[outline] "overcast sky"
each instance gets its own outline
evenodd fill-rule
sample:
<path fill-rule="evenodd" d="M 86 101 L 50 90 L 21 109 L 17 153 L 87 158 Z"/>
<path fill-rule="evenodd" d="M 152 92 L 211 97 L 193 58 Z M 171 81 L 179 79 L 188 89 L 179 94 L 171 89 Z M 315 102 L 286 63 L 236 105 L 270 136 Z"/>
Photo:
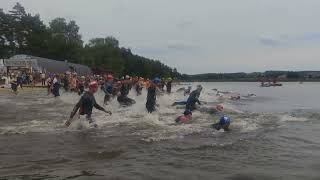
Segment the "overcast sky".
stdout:
<path fill-rule="evenodd" d="M 13 7 L 15 3 L 19 2 L 32 14 L 39 13 L 45 24 L 56 17 L 63 17 L 69 20 L 75 20 L 80 27 L 80 32 L 84 40 L 96 37 L 114 36 L 120 41 L 120 45 L 131 48 L 134 53 L 151 58 L 158 59 L 172 67 L 176 67 L 179 72 L 191 74 L 213 72 L 247 72 L 271 70 L 320 70 L 320 0 L 193 0 L 57 0 L 0 0 L 0 7 L 7 11 Z"/>

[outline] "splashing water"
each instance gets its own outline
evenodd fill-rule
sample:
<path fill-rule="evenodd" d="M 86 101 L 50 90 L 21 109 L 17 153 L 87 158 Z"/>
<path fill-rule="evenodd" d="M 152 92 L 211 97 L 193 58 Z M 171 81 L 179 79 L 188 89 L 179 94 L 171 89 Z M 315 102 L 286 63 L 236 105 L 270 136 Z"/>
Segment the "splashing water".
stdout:
<path fill-rule="evenodd" d="M 278 177 L 287 171 L 296 172 L 298 168 L 309 167 L 307 172 L 298 173 L 300 178 L 306 179 L 311 178 L 310 173 L 316 174 L 319 166 L 312 160 L 320 157 L 319 153 L 314 153 L 320 143 L 315 133 L 320 127 L 318 121 L 320 117 L 318 104 L 314 99 L 318 85 L 310 84 L 311 90 L 307 88 L 304 95 L 305 102 L 301 100 L 299 94 L 295 94 L 295 85 L 289 84 L 275 89 L 259 88 L 256 84 L 244 83 L 206 83 L 200 97 L 204 107 L 212 107 L 219 103 L 224 105 L 224 113 L 232 118 L 231 132 L 215 131 L 209 126 L 217 122 L 220 115 L 213 115 L 194 110 L 192 120 L 186 124 L 175 124 L 175 118 L 183 113 L 184 107 L 173 107 L 171 103 L 187 98 L 180 92 L 175 91 L 183 86 L 175 86 L 170 94 L 157 95 L 157 111 L 151 114 L 146 111 L 145 105 L 147 92 L 145 90 L 138 97 L 133 89 L 128 96 L 135 100 L 137 104 L 127 107 L 120 106 L 115 97 L 104 107 L 114 113 L 110 116 L 94 109 L 93 116 L 99 128 L 92 128 L 84 118 L 76 119 L 68 129 L 63 124 L 68 118 L 73 107 L 80 98 L 77 94 L 61 92 L 61 96 L 57 98 L 48 97 L 45 91 L 21 91 L 18 95 L 8 94 L 0 94 L 0 139 L 2 163 L 0 163 L 0 178 L 39 177 L 51 177 L 61 179 L 78 176 L 85 178 L 92 174 L 97 174 L 103 178 L 136 179 L 150 179 L 158 177 L 165 179 L 190 179 L 194 178 L 207 179 L 213 177 L 221 178 L 262 177 L 261 172 L 266 174 L 267 179 Z M 244 95 L 251 93 L 257 94 L 257 97 L 244 97 L 237 101 L 231 100 L 227 95 L 222 99 L 217 96 L 213 88 L 223 91 L 230 91 Z M 98 91 L 95 95 L 97 102 L 102 106 L 104 95 L 102 91 Z M 15 176 L 16 172 L 21 172 L 22 176 Z M 239 172 L 248 172 L 245 174 L 239 175 Z M 295 176 L 287 176 L 294 180 Z M 233 170 L 227 172 L 225 168 Z M 195 87 L 197 83 L 191 85 Z"/>

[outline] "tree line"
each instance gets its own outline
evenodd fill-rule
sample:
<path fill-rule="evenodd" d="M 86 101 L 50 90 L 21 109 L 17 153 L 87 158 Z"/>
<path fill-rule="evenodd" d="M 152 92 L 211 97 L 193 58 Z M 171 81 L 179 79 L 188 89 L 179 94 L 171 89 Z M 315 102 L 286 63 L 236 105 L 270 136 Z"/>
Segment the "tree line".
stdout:
<path fill-rule="evenodd" d="M 69 21 L 59 17 L 54 19 L 47 25 L 42 21 L 39 14 L 33 15 L 26 12 L 24 7 L 19 2 L 12 9 L 6 13 L 3 9 L 0 9 L 0 59 L 8 58 L 17 54 L 24 54 L 42 57 L 62 61 L 68 60 L 70 62 L 82 64 L 89 66 L 96 72 L 111 72 L 119 76 L 127 75 L 135 76 L 139 76 L 151 78 L 156 76 L 163 77 L 176 77 L 180 76 L 176 69 L 168 66 L 162 63 L 158 60 L 149 59 L 135 54 L 128 48 L 120 47 L 117 39 L 111 36 L 103 38 L 94 38 L 85 44 L 79 32 L 79 27 L 74 20 Z"/>

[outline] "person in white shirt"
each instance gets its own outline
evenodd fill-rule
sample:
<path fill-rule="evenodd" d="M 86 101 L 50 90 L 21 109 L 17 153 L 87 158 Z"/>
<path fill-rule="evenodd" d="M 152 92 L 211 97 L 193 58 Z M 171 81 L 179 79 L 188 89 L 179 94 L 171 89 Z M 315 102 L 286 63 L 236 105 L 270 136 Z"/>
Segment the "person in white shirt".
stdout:
<path fill-rule="evenodd" d="M 46 81 L 45 77 L 46 79 L 46 74 L 44 72 L 40 74 L 41 82 L 42 82 L 42 86 L 45 86 L 46 82 Z"/>
<path fill-rule="evenodd" d="M 49 94 L 50 96 L 51 91 L 52 81 L 51 77 L 49 76 L 46 81 L 47 85 L 48 96 Z"/>

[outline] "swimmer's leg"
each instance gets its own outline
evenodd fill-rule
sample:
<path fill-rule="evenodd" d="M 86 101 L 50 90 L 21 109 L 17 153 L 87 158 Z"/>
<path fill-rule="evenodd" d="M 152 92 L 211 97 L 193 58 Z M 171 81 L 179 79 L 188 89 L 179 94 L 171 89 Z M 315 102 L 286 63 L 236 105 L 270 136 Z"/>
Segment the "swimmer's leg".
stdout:
<path fill-rule="evenodd" d="M 96 129 L 98 126 L 92 118 L 91 115 L 86 115 L 86 118 L 90 125 L 91 126 L 95 127 Z"/>

